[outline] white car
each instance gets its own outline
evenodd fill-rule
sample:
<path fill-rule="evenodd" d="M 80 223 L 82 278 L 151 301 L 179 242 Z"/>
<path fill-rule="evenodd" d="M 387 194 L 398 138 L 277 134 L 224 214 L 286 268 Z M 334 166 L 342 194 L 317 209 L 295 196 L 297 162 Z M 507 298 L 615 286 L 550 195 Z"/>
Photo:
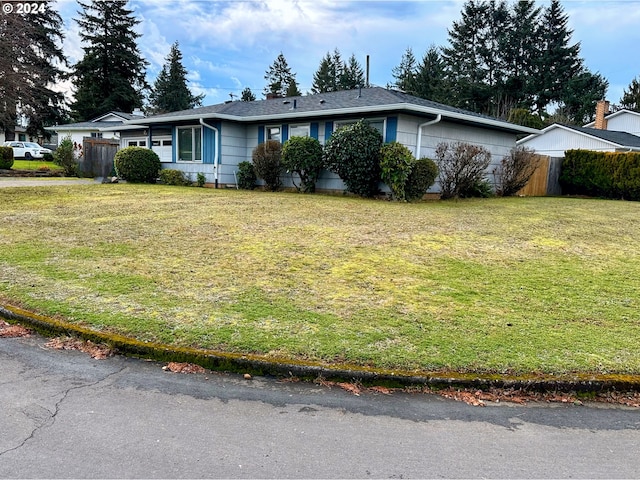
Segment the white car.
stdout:
<path fill-rule="evenodd" d="M 14 158 L 37 159 L 42 159 L 46 153 L 51 153 L 53 152 L 49 149 L 42 147 L 38 144 L 33 142 L 13 141 L 4 142 L 4 146 L 8 146 L 13 148 Z"/>

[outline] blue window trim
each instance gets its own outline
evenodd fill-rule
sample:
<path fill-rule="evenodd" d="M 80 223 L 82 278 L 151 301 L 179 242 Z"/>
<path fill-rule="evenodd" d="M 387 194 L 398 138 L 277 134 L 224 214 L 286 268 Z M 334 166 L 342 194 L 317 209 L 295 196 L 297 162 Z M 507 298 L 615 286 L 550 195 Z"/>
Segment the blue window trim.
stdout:
<path fill-rule="evenodd" d="M 258 144 L 264 143 L 265 139 L 265 125 L 259 125 L 258 128 Z"/>
<path fill-rule="evenodd" d="M 318 140 L 319 132 L 319 127 L 318 123 L 311 123 L 310 126 L 310 136 Z"/>
<path fill-rule="evenodd" d="M 324 133 L 325 141 L 326 141 L 330 138 L 333 132 L 334 124 L 334 122 L 332 121 L 327 121 L 325 124 L 325 135 Z"/>

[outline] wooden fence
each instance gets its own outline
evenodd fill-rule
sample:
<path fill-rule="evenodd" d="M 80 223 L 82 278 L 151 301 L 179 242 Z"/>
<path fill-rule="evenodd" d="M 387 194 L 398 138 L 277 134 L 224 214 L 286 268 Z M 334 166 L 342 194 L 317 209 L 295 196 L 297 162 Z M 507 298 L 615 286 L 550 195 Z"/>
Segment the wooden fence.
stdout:
<path fill-rule="evenodd" d="M 518 193 L 518 195 L 527 196 L 561 195 L 561 189 L 559 183 L 559 178 L 562 161 L 564 159 L 554 157 L 544 156 L 540 156 L 540 163 L 538 167 L 527 184 Z"/>
<path fill-rule="evenodd" d="M 105 139 L 89 137 L 83 138 L 83 152 L 79 162 L 79 174 L 83 177 L 101 177 L 105 178 L 112 175 L 114 158 L 119 146 L 119 140 L 115 139 Z"/>

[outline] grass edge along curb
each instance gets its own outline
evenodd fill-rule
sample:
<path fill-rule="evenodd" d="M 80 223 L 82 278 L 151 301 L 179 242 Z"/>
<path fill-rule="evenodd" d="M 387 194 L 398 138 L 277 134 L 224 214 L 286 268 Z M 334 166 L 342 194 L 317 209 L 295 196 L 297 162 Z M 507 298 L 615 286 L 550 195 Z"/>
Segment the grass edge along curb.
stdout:
<path fill-rule="evenodd" d="M 451 387 L 486 389 L 492 387 L 522 389 L 534 391 L 595 392 L 610 390 L 625 391 L 640 391 L 640 375 L 594 374 L 509 376 L 511 375 L 450 372 L 428 372 L 418 375 L 403 371 L 387 371 L 351 365 L 341 365 L 331 366 L 317 362 L 278 359 L 252 354 L 230 353 L 144 342 L 120 335 L 101 332 L 28 311 L 15 306 L 0 303 L 0 317 L 10 322 L 26 325 L 45 336 L 65 335 L 107 344 L 116 349 L 118 354 L 161 361 L 187 362 L 199 365 L 209 370 L 283 377 L 295 376 L 307 379 L 323 378 L 333 380 L 353 381 L 357 380 L 366 385 L 402 386 L 428 386 L 436 389 Z"/>

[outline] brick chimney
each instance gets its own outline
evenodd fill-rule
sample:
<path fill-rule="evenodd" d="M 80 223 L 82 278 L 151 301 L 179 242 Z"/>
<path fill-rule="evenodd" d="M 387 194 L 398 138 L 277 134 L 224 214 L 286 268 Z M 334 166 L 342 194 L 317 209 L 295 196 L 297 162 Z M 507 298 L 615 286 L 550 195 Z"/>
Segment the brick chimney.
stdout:
<path fill-rule="evenodd" d="M 595 125 L 593 126 L 597 129 L 603 130 L 607 130 L 607 120 L 605 117 L 609 112 L 609 102 L 605 100 L 601 100 L 597 102 L 596 109 Z"/>

